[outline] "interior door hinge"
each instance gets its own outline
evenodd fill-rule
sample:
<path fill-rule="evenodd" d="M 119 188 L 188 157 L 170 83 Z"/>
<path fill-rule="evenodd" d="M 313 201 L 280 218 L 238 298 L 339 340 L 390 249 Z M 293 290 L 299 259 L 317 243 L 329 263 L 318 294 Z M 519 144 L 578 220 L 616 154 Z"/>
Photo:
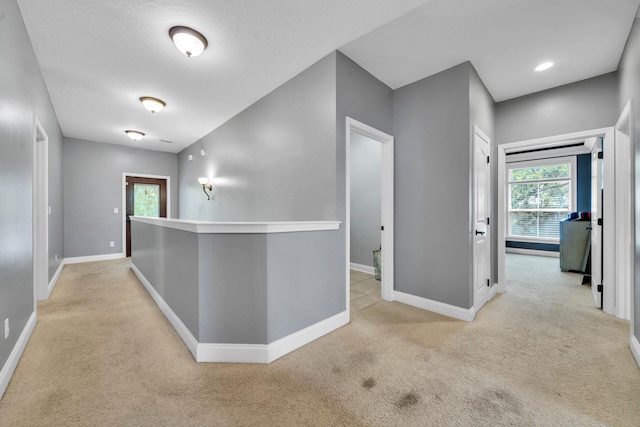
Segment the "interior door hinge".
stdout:
<path fill-rule="evenodd" d="M 384 226 L 381 226 L 381 231 L 384 231 Z"/>
<path fill-rule="evenodd" d="M 599 292 L 603 292 L 603 285 L 601 284 L 599 285 L 597 285 L 597 291 Z"/>
<path fill-rule="evenodd" d="M 490 285 L 490 279 L 487 279 L 486 284 L 487 282 L 487 287 L 491 286 Z"/>
<path fill-rule="evenodd" d="M 603 220 L 602 218 L 598 218 L 597 221 L 597 225 L 602 226 L 603 224 Z"/>
<path fill-rule="evenodd" d="M 598 156 L 597 154 L 598 159 L 602 159 L 604 158 L 604 154 L 603 151 L 598 152 Z"/>
<path fill-rule="evenodd" d="M 487 163 L 490 163 L 490 156 L 487 156 Z"/>
<path fill-rule="evenodd" d="M 487 219 L 486 224 L 489 225 L 490 225 L 490 219 L 488 216 Z"/>

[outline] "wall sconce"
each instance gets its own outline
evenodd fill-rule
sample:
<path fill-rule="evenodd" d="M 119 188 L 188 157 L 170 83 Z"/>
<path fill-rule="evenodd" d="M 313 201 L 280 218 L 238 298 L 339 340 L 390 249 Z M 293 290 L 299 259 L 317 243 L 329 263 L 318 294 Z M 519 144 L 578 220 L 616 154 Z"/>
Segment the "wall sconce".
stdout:
<path fill-rule="evenodd" d="M 207 196 L 208 200 L 211 200 L 210 194 L 206 190 L 212 191 L 212 187 L 213 187 L 211 183 L 209 183 L 209 179 L 206 177 L 202 177 L 198 178 L 198 180 L 201 185 L 204 192 Z"/>

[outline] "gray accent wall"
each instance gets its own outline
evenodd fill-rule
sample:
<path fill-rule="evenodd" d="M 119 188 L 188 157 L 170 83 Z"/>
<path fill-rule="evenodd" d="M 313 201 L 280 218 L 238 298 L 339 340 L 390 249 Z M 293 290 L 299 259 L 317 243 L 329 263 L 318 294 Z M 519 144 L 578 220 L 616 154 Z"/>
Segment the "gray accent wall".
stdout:
<path fill-rule="evenodd" d="M 373 267 L 373 260 L 372 251 L 379 248 L 381 243 L 381 155 L 382 146 L 380 142 L 351 131 L 350 162 L 350 183 L 351 187 L 350 202 L 350 262 Z"/>
<path fill-rule="evenodd" d="M 498 145 L 507 143 L 589 130 L 613 126 L 617 119 L 618 103 L 617 99 L 618 77 L 617 73 L 609 73 L 600 76 L 498 103 L 496 105 L 496 141 Z"/>
<path fill-rule="evenodd" d="M 336 115 L 335 119 L 336 137 L 336 156 L 334 161 L 336 165 L 336 211 L 337 219 L 345 223 L 346 219 L 346 117 L 350 117 L 387 134 L 393 135 L 393 90 L 387 86 L 350 59 L 340 52 L 336 52 Z M 341 227 L 339 231 L 341 244 L 335 254 L 340 263 L 342 271 L 347 268 L 346 239 L 346 232 L 345 227 Z"/>
<path fill-rule="evenodd" d="M 395 289 L 402 292 L 464 308 L 471 308 L 470 181 L 470 63 L 465 63 L 398 89 L 394 91 L 395 183 Z"/>
<path fill-rule="evenodd" d="M 633 25 L 627 44 L 623 53 L 619 68 L 619 76 L 620 82 L 618 96 L 618 105 L 615 111 L 619 116 L 629 99 L 633 99 L 634 116 L 630 118 L 634 124 L 633 147 L 635 155 L 635 165 L 634 180 L 635 190 L 634 201 L 635 235 L 636 246 L 635 255 L 634 300 L 632 304 L 635 337 L 640 341 L 640 249 L 638 245 L 640 241 L 640 19 L 636 18 Z"/>
<path fill-rule="evenodd" d="M 179 153 L 179 217 L 184 219 L 222 221 L 334 220 L 336 215 L 335 186 L 336 179 L 335 112 L 336 107 L 335 54 L 330 54 L 255 103 L 203 138 Z M 207 200 L 197 180 L 204 176 L 213 180 L 213 200 Z M 203 148 L 206 155 L 200 156 Z"/>
<path fill-rule="evenodd" d="M 32 234 L 33 158 L 34 116 L 39 118 L 49 138 L 49 203 L 52 207 L 52 214 L 49 218 L 50 279 L 58 267 L 52 260 L 55 253 L 61 255 L 63 251 L 62 232 L 62 220 L 59 153 L 62 142 L 62 134 L 32 47 L 17 4 L 14 0 L 0 1 L 0 96 L 2 108 L 0 115 L 0 202 L 0 323 L 9 318 L 11 332 L 8 338 L 0 340 L 0 367 L 3 367 L 34 310 L 34 300 Z"/>
<path fill-rule="evenodd" d="M 64 254 L 65 258 L 122 253 L 123 209 L 123 173 L 145 174 L 170 177 L 170 216 L 175 218 L 178 211 L 178 200 L 177 193 L 178 185 L 177 154 L 138 149 L 124 146 L 70 138 L 65 138 L 63 145 L 64 227 Z M 116 242 L 114 247 L 109 246 L 110 241 Z M 114 208 L 118 208 L 118 214 L 114 213 Z"/>

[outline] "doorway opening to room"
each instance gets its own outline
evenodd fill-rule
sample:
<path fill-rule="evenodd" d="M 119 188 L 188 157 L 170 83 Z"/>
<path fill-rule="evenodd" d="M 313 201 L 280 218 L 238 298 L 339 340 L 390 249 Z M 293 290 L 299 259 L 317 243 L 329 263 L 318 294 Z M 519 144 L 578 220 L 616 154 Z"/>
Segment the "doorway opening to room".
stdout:
<path fill-rule="evenodd" d="M 623 150 L 627 160 L 629 156 L 629 148 L 616 144 L 613 127 L 501 145 L 498 149 L 498 275 L 499 291 L 504 293 L 508 279 L 511 283 L 568 284 L 584 294 L 586 304 L 601 308 L 608 313 L 625 319 L 624 303 L 617 298 L 631 284 L 617 280 L 617 260 L 631 256 L 631 247 L 616 252 L 616 242 L 631 226 L 615 219 L 615 210 L 630 209 L 629 202 L 625 205 L 624 198 L 615 196 L 621 189 L 621 180 L 629 178 L 629 171 L 616 161 Z M 582 283 L 592 286 L 590 290 L 581 288 Z M 530 255 L 547 255 L 544 258 Z"/>
<path fill-rule="evenodd" d="M 346 287 L 347 301 L 353 303 L 354 309 L 361 309 L 381 299 L 389 301 L 393 300 L 393 143 L 393 137 L 367 125 L 347 117 L 346 122 L 346 245 L 347 267 Z"/>
<path fill-rule="evenodd" d="M 127 257 L 131 257 L 131 223 L 129 219 L 130 216 L 160 217 L 163 218 L 169 217 L 169 194 L 167 190 L 169 182 L 169 177 L 163 176 L 144 175 L 136 174 L 123 174 L 124 187 L 123 192 L 123 252 Z"/>

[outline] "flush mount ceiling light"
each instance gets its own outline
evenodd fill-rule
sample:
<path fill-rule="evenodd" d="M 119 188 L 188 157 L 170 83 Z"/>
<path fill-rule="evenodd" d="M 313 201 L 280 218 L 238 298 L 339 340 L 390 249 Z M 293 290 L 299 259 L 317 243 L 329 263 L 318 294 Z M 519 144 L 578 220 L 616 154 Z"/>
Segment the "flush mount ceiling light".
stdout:
<path fill-rule="evenodd" d="M 201 54 L 207 47 L 208 43 L 205 37 L 200 33 L 188 27 L 180 26 L 174 26 L 169 30 L 169 34 L 172 40 L 178 49 L 188 57 L 197 56 Z"/>
<path fill-rule="evenodd" d="M 134 141 L 137 141 L 143 138 L 145 135 L 144 133 L 139 131 L 133 130 L 125 130 L 125 132 L 129 137 L 131 139 Z"/>
<path fill-rule="evenodd" d="M 157 98 L 151 97 L 142 97 L 138 99 L 146 109 L 152 113 L 158 112 L 162 110 L 166 106 L 165 102 Z"/>
<path fill-rule="evenodd" d="M 534 70 L 538 72 L 546 70 L 552 67 L 555 64 L 552 62 L 546 62 L 539 64 Z"/>

